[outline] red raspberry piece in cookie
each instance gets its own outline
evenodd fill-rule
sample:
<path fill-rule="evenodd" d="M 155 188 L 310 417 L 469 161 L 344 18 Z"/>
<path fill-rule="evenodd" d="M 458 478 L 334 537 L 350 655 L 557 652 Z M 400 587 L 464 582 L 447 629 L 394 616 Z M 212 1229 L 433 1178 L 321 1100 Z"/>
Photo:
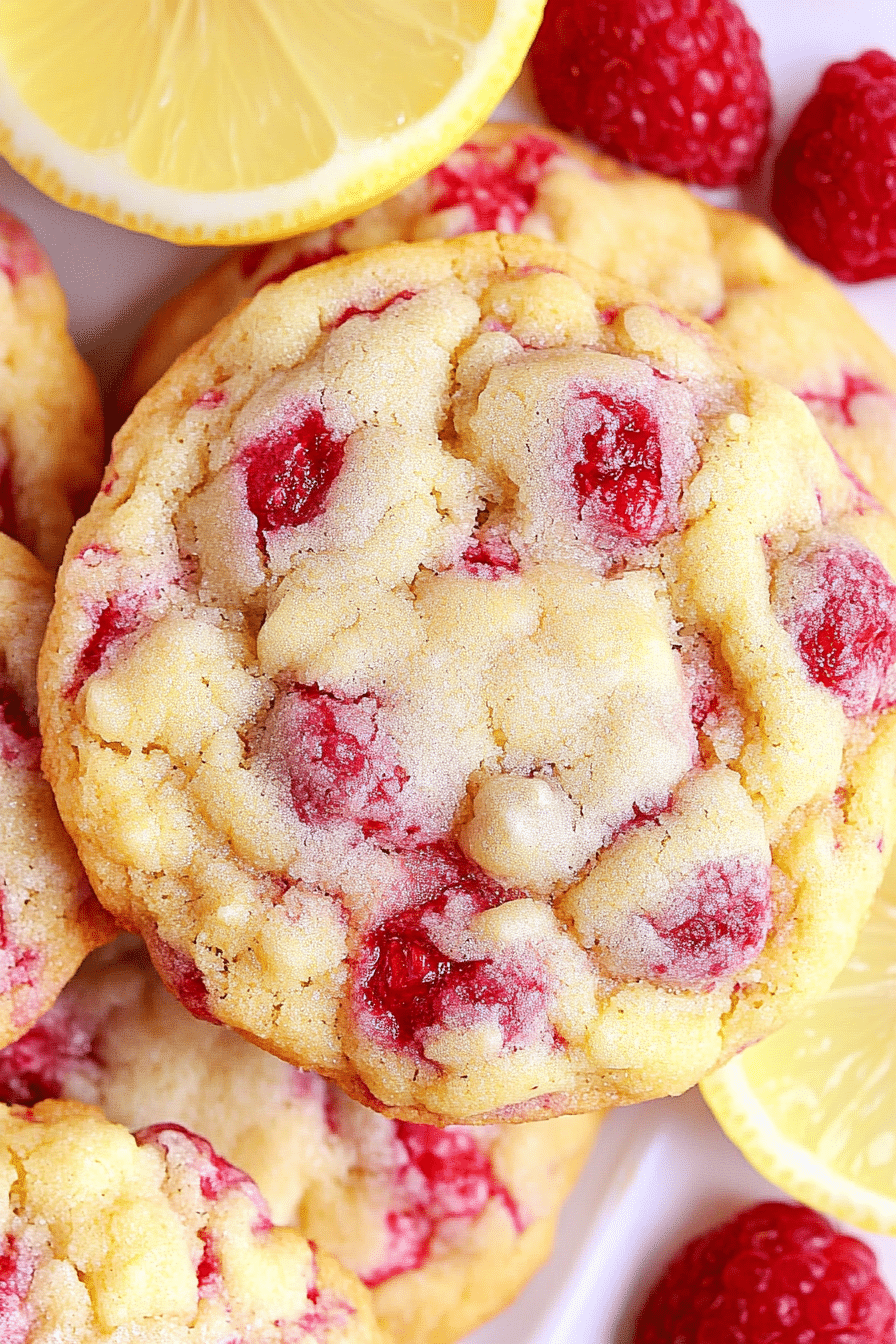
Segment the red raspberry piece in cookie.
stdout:
<path fill-rule="evenodd" d="M 648 917 L 663 946 L 660 955 L 645 969 L 648 976 L 663 983 L 685 987 L 713 984 L 726 975 L 744 968 L 754 961 L 765 943 L 772 919 L 769 869 L 765 866 L 739 858 L 705 864 L 682 881 L 673 893 L 668 910 Z"/>
<path fill-rule="evenodd" d="M 113 593 L 107 601 L 94 609 L 91 616 L 93 629 L 81 649 L 71 678 L 65 692 L 68 697 L 75 697 L 88 679 L 98 671 L 111 651 L 124 639 L 139 629 L 148 597 L 144 593 L 132 592 Z"/>
<path fill-rule="evenodd" d="M 332 434 L 319 407 L 308 401 L 282 407 L 279 422 L 244 448 L 242 458 L 245 469 L 248 507 L 256 518 L 259 545 L 264 547 L 264 534 L 285 527 L 292 527 L 315 520 L 324 510 L 328 493 L 342 466 L 345 441 Z"/>
<path fill-rule="evenodd" d="M 62 1097 L 69 1082 L 97 1064 L 93 1050 L 93 1024 L 86 1015 L 79 1014 L 57 1001 L 26 1034 L 0 1051 L 0 1102 L 30 1107 L 45 1099 Z"/>
<path fill-rule="evenodd" d="M 459 1128 L 443 1129 L 396 1121 L 394 1139 L 396 1152 L 394 1205 L 386 1214 L 387 1243 L 382 1261 L 362 1277 L 371 1289 L 399 1274 L 420 1269 L 430 1257 L 433 1238 L 438 1234 L 451 1235 L 445 1225 L 456 1220 L 477 1220 L 493 1197 L 502 1201 L 517 1231 L 522 1234 L 526 1223 L 508 1191 L 495 1177 L 491 1161 L 469 1131 Z"/>
<path fill-rule="evenodd" d="M 528 962 L 471 955 L 459 957 L 444 949 L 462 934 L 471 916 L 523 895 L 499 886 L 454 846 L 442 844 L 415 851 L 407 860 L 409 890 L 405 896 L 419 902 L 377 927 L 365 942 L 355 970 L 355 1009 L 366 1029 L 391 1044 L 421 1050 L 434 1027 L 460 1027 L 488 1021 L 497 1026 L 508 1048 L 544 1035 L 548 1031 L 545 1010 L 548 988 L 544 969 L 534 958 Z"/>
<path fill-rule="evenodd" d="M 260 751 L 270 756 L 274 769 L 286 777 L 297 816 L 307 824 L 348 823 L 358 827 L 363 836 L 396 846 L 416 845 L 432 836 L 432 820 L 410 782 L 408 771 L 402 767 L 394 742 L 383 725 L 380 707 L 373 694 L 351 699 L 311 686 L 298 686 L 281 694 L 268 717 Z"/>
<path fill-rule="evenodd" d="M 671 1262 L 640 1312 L 633 1344 L 697 1344 L 729 1338 L 743 1344 L 821 1344 L 835 1340 L 858 1344 L 892 1344 L 896 1304 L 877 1272 L 876 1256 L 863 1242 L 839 1233 L 822 1215 L 798 1205 L 770 1202 L 752 1207 L 687 1244 Z"/>
<path fill-rule="evenodd" d="M 780 618 L 792 635 L 809 677 L 835 694 L 850 718 L 881 711 L 896 704 L 896 584 L 878 558 L 856 542 L 845 539 L 835 544 L 819 547 L 783 563 L 777 581 L 776 603 Z"/>
<path fill-rule="evenodd" d="M 657 419 L 642 402 L 590 390 L 577 398 L 586 404 L 584 428 L 574 449 L 573 477 L 580 504 L 580 516 L 590 522 L 596 533 L 614 535 L 644 543 L 652 542 L 675 525 L 675 509 L 685 465 L 679 455 L 676 461 L 663 441 Z"/>
<path fill-rule="evenodd" d="M 520 557 L 503 527 L 497 525 L 477 530 L 462 554 L 458 567 L 461 572 L 476 578 L 495 579 L 518 573 L 520 569 Z"/>
<path fill-rule="evenodd" d="M 0 1246 L 0 1336 L 6 1344 L 26 1344 L 34 1321 L 34 1313 L 27 1301 L 38 1258 L 11 1233 L 6 1233 Z"/>
<path fill-rule="evenodd" d="M 817 89 L 798 116 L 776 160 L 771 207 L 790 238 L 810 257 L 844 281 L 859 281 L 896 274 L 896 188 L 892 167 L 893 143 L 896 136 L 896 60 L 882 50 L 868 50 L 854 60 L 835 63 L 824 71 Z"/>
<path fill-rule="evenodd" d="M 601 148 L 641 167 L 708 187 L 744 181 L 755 171 L 767 144 L 771 107 L 769 83 L 762 59 L 759 38 L 733 0 L 580 0 L 549 0 L 531 55 L 537 93 L 548 118 L 563 130 L 580 131 Z"/>
<path fill-rule="evenodd" d="M 457 233 L 491 230 L 516 233 L 535 204 L 538 185 L 548 164 L 561 153 L 557 145 L 548 138 L 529 133 L 514 140 L 497 152 L 488 150 L 473 142 L 463 146 L 444 164 L 433 170 L 429 179 L 432 196 L 430 208 L 433 213 L 454 209 L 459 213 Z"/>

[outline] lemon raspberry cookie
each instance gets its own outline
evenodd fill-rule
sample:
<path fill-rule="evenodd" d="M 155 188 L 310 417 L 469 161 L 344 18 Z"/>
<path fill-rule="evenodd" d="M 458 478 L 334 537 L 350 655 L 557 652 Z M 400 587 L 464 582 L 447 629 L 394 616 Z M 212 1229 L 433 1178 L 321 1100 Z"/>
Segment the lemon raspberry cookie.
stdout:
<path fill-rule="evenodd" d="M 896 739 L 896 537 L 888 514 L 868 509 L 797 398 L 733 364 L 711 333 L 538 239 L 475 235 L 448 243 L 399 244 L 327 263 L 267 289 L 170 371 L 120 433 L 102 492 L 71 538 L 41 663 L 45 765 L 96 892 L 123 925 L 143 934 L 163 979 L 196 1014 L 224 1022 L 290 1062 L 322 1072 L 373 1107 L 407 1120 L 525 1119 L 679 1091 L 825 988 L 847 957 L 890 849 Z"/>
<path fill-rule="evenodd" d="M 364 1287 L 330 1257 L 316 1251 L 296 1230 L 274 1226 L 263 1198 L 250 1178 L 220 1157 L 206 1140 L 179 1126 L 158 1124 L 132 1134 L 107 1120 L 98 1109 L 73 1102 L 44 1101 L 32 1109 L 0 1106 L 0 1161 L 4 1174 L 3 1187 L 0 1316 L 5 1344 L 100 1344 L 126 1340 L 135 1344 L 232 1344 L 236 1339 L 271 1344 L 383 1344 Z"/>
<path fill-rule="evenodd" d="M 829 279 L 800 260 L 766 225 L 746 215 L 705 205 L 677 183 L 633 171 L 546 128 L 491 124 L 418 183 L 366 214 L 320 233 L 233 252 L 159 311 L 139 342 L 119 394 L 122 419 L 176 357 L 242 301 L 295 271 L 340 253 L 395 240 L 435 236 L 449 237 L 483 229 L 533 233 L 557 242 L 602 271 L 651 289 L 662 299 L 711 321 L 749 367 L 789 388 L 804 400 L 831 444 L 872 493 L 896 513 L 896 359 Z"/>
<path fill-rule="evenodd" d="M 59 819 L 51 789 L 40 771 L 41 742 L 38 729 L 36 672 L 38 653 L 52 602 L 53 580 L 36 559 L 14 540 L 0 534 L 0 1044 L 17 1038 L 47 1009 L 88 952 L 113 936 L 113 922 L 96 902 L 72 844 Z"/>
<path fill-rule="evenodd" d="M 48 567 L 58 566 L 73 522 L 89 506 L 101 478 L 103 466 L 102 422 L 98 391 L 92 374 L 77 353 L 67 331 L 67 311 L 64 296 L 44 253 L 24 225 L 8 212 L 0 210 L 0 493 L 0 530 L 20 540 Z"/>
<path fill-rule="evenodd" d="M 357 1104 L 319 1076 L 296 1070 L 224 1028 L 195 1019 L 161 986 L 140 943 L 127 938 L 90 958 L 45 1017 L 19 1041 L 0 1052 L 0 1100 L 31 1105 L 47 1097 L 67 1097 L 97 1104 L 109 1118 L 134 1129 L 163 1120 L 177 1122 L 209 1139 L 216 1151 L 255 1178 L 276 1222 L 291 1224 L 357 1274 L 372 1290 L 373 1309 L 386 1333 L 423 1344 L 448 1344 L 490 1317 L 511 1299 L 549 1253 L 557 1215 L 593 1141 L 598 1118 L 581 1114 L 521 1125 L 442 1129 L 389 1120 Z"/>
<path fill-rule="evenodd" d="M 558 133 L 541 127 L 490 123 L 439 166 L 394 197 L 359 216 L 318 232 L 235 250 L 169 302 L 154 316 L 135 350 L 118 395 L 121 420 L 178 355 L 261 287 L 330 257 L 390 242 L 452 237 L 486 230 L 533 234 L 564 245 L 596 269 L 648 288 L 665 301 L 707 318 L 718 311 L 723 301 L 722 279 L 703 205 L 677 182 L 633 170 Z"/>

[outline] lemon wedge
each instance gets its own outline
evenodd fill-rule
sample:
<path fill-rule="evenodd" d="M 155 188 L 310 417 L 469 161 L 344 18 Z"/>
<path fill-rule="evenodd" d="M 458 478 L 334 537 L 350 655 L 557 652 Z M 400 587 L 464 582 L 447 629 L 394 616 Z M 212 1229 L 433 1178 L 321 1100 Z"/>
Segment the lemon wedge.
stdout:
<path fill-rule="evenodd" d="M 517 76 L 541 17 L 544 0 L 5 0 L 0 7 L 0 152 L 36 186 L 65 204 L 127 227 L 182 243 L 224 243 L 270 239 L 321 227 L 369 207 L 430 170 L 485 120 Z"/>
<path fill-rule="evenodd" d="M 824 997 L 787 1026 L 759 1044 L 749 1048 L 701 1083 L 702 1093 L 724 1130 L 761 1174 L 799 1200 L 869 1231 L 896 1234 L 896 860 L 892 861 L 850 962 Z"/>

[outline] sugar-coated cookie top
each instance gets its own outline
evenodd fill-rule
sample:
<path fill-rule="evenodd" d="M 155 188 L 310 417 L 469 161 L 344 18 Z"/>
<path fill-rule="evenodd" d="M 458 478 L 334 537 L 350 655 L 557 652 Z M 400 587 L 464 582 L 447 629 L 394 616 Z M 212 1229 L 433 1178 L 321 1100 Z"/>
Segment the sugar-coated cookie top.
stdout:
<path fill-rule="evenodd" d="M 30 1109 L 0 1106 L 0 1167 L 2 1171 L 3 1292 L 0 1307 L 4 1344 L 96 1344 L 126 1340 L 131 1344 L 231 1344 L 236 1339 L 268 1344 L 381 1344 L 363 1286 L 328 1257 L 320 1257 L 297 1231 L 272 1225 L 266 1203 L 249 1177 L 217 1155 L 206 1140 L 177 1125 L 152 1125 L 133 1135 L 92 1108 L 75 1102 L 45 1101 Z"/>
<path fill-rule="evenodd" d="M 103 462 L 103 431 L 99 395 L 94 376 L 78 354 L 67 331 L 66 300 L 47 258 L 24 224 L 0 208 L 0 530 L 24 543 L 48 568 L 58 566 L 73 522 L 88 508 L 101 478 Z"/>
<path fill-rule="evenodd" d="M 530 1124 L 441 1129 L 389 1120 L 351 1101 L 332 1084 L 278 1060 L 223 1027 L 194 1019 L 162 986 L 137 940 L 128 938 L 90 958 L 44 1018 L 20 1040 L 0 1052 L 0 1101 L 30 1105 L 51 1096 L 96 1103 L 109 1118 L 134 1129 L 162 1121 L 175 1122 L 206 1137 L 216 1151 L 255 1178 L 276 1222 L 294 1225 L 317 1246 L 331 1253 L 373 1289 L 373 1308 L 387 1334 L 425 1344 L 457 1339 L 502 1308 L 548 1253 L 555 1218 L 596 1132 L 598 1116 L 568 1116 Z"/>
<path fill-rule="evenodd" d="M 70 542 L 42 666 L 47 768 L 100 899 L 147 940 L 161 975 L 195 1013 L 226 1022 L 297 1064 L 324 1072 L 369 1103 L 409 1119 L 520 1118 L 678 1090 L 822 989 L 843 962 L 879 877 L 890 840 L 896 644 L 893 524 L 843 472 L 799 400 L 735 366 L 706 329 L 534 239 L 480 235 L 453 242 L 394 246 L 315 268 L 268 289 L 175 366 L 119 435 L 101 496 Z"/>

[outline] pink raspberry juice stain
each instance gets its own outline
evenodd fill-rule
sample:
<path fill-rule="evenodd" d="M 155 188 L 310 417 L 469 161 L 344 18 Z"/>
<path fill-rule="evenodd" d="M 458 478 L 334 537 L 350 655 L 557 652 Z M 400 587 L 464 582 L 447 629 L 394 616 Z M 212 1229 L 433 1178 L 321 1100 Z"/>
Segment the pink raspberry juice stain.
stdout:
<path fill-rule="evenodd" d="M 394 1132 L 396 1163 L 390 1177 L 395 1189 L 393 1204 L 386 1213 L 387 1244 L 382 1262 L 363 1276 L 365 1284 L 372 1289 L 397 1274 L 420 1269 L 430 1257 L 433 1239 L 448 1220 L 471 1222 L 481 1216 L 491 1199 L 497 1199 L 503 1205 L 518 1235 L 527 1226 L 519 1207 L 505 1186 L 497 1180 L 489 1155 L 464 1128 L 438 1128 L 395 1121 Z"/>
<path fill-rule="evenodd" d="M 799 562 L 795 600 L 778 614 L 793 639 L 810 679 L 838 696 L 848 717 L 878 713 L 896 704 L 896 585 L 879 559 L 856 542 L 845 540 L 808 552 Z"/>
<path fill-rule="evenodd" d="M 813 413 L 824 414 L 846 427 L 853 427 L 857 424 L 852 405 L 854 399 L 861 395 L 872 395 L 893 400 L 893 396 L 880 386 L 863 376 L 844 371 L 842 378 L 842 389 L 839 394 L 808 390 L 801 391 L 797 394 Z"/>
<path fill-rule="evenodd" d="M 133 1134 L 138 1145 L 152 1144 L 162 1149 L 171 1162 L 185 1162 L 197 1172 L 201 1196 L 212 1204 L 229 1191 L 237 1190 L 251 1200 L 258 1212 L 253 1231 L 270 1230 L 273 1224 L 267 1203 L 252 1178 L 218 1154 L 209 1142 L 201 1136 L 178 1124 L 172 1123 L 159 1123 L 143 1127 Z"/>
<path fill-rule="evenodd" d="M 94 1036 L 77 1016 L 58 1001 L 23 1037 L 0 1050 L 0 1101 L 6 1104 L 32 1106 L 45 1099 L 56 1099 L 64 1096 L 69 1073 L 88 1064 L 97 1066 L 99 1062 L 94 1052 Z"/>
<path fill-rule="evenodd" d="M 0 268 L 12 285 L 17 285 L 23 277 L 39 274 L 48 268 L 48 263 L 41 249 L 25 225 L 10 213 L 0 210 Z"/>
<path fill-rule="evenodd" d="M 739 858 L 708 862 L 678 885 L 666 913 L 648 916 L 648 920 L 665 945 L 665 955 L 647 968 L 650 977 L 662 983 L 684 988 L 705 987 L 753 962 L 764 946 L 772 921 L 770 878 L 769 866 Z"/>
<path fill-rule="evenodd" d="M 408 772 L 401 766 L 395 744 L 381 721 L 381 707 L 373 694 L 350 697 L 325 691 L 314 685 L 297 686 L 281 694 L 269 716 L 265 749 L 269 750 L 276 768 L 287 778 L 294 808 L 302 822 L 317 825 L 352 823 L 367 840 L 392 849 L 416 845 L 428 837 L 426 810 L 411 785 Z"/>
<path fill-rule="evenodd" d="M 365 1030 L 376 1040 L 392 1047 L 420 1052 L 431 1029 L 443 1026 L 465 1026 L 487 1020 L 499 1026 L 506 1048 L 517 1047 L 548 1030 L 545 1009 L 548 991 L 546 971 L 533 959 L 532 964 L 521 964 L 510 958 L 500 962 L 487 958 L 458 959 L 440 950 L 426 926 L 442 916 L 454 926 L 466 927 L 474 915 L 525 894 L 499 886 L 449 842 L 440 842 L 414 851 L 406 861 L 413 906 L 379 924 L 365 939 L 354 969 L 354 1009 Z M 553 1044 L 560 1044 L 554 1032 Z"/>

